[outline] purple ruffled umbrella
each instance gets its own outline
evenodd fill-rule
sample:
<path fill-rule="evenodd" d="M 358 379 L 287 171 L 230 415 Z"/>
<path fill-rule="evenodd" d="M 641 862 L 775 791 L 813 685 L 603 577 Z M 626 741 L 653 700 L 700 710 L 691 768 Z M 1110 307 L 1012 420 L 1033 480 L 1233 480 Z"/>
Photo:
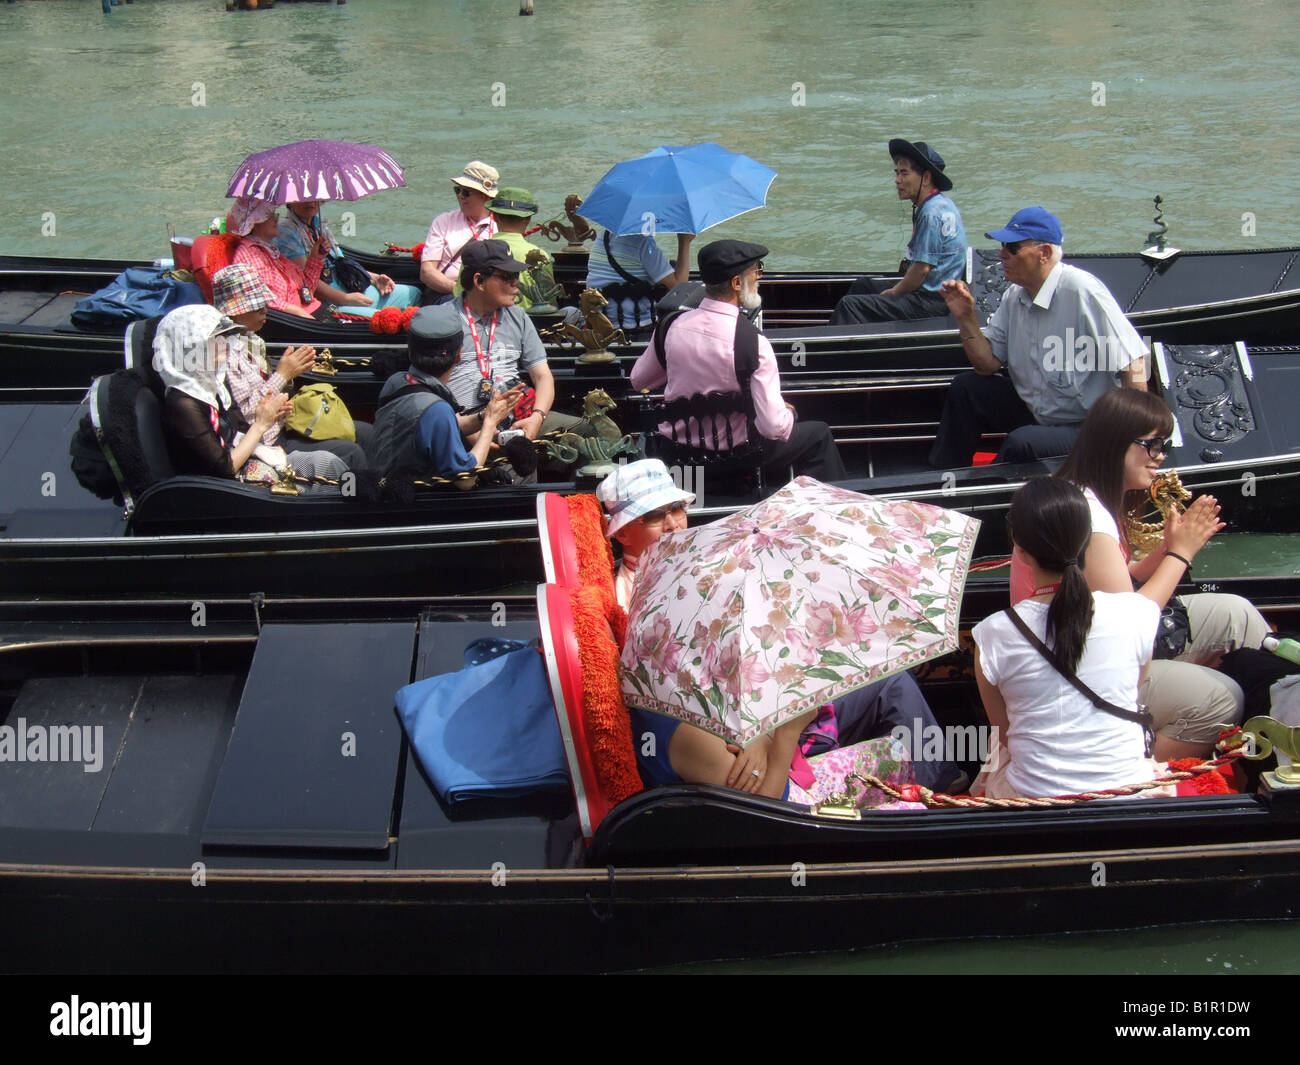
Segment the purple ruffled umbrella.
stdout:
<path fill-rule="evenodd" d="M 304 140 L 250 155 L 233 173 L 226 195 L 231 198 L 254 198 L 277 204 L 314 200 L 356 200 L 375 192 L 405 186 L 402 167 L 385 151 L 372 145 L 326 140 Z"/>

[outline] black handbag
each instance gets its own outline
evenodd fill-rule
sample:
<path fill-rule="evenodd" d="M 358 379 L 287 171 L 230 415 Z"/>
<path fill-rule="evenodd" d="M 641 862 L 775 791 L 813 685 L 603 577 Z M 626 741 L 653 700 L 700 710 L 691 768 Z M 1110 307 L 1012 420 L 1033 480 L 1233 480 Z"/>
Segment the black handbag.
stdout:
<path fill-rule="evenodd" d="M 1153 648 L 1153 658 L 1158 659 L 1172 659 L 1183 653 L 1190 639 L 1190 618 L 1186 607 L 1178 597 L 1172 597 L 1162 611 Z"/>
<path fill-rule="evenodd" d="M 364 292 L 371 284 L 370 273 L 363 265 L 353 258 L 345 257 L 332 259 L 331 264 L 336 288 L 349 293 Z"/>

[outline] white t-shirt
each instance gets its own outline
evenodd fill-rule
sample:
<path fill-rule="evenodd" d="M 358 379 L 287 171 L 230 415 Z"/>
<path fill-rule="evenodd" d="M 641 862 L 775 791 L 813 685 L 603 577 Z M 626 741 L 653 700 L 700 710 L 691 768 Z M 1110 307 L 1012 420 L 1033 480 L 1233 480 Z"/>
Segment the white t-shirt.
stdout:
<path fill-rule="evenodd" d="M 1140 726 L 1096 708 L 1062 676 L 1001 612 L 977 624 L 971 633 L 980 650 L 982 673 L 998 688 L 1006 703 L 1009 726 L 1006 741 L 1011 760 L 1006 779 L 1016 793 L 1028 797 L 1044 797 L 1115 787 L 1152 779 L 1152 765 L 1144 756 L 1144 734 Z M 1093 593 L 1094 618 L 1076 674 L 1101 697 L 1124 709 L 1137 709 L 1140 667 L 1150 660 L 1160 612 L 1155 603 L 1136 593 Z M 1040 640 L 1045 638 L 1048 604 L 1027 599 L 1014 608 Z"/>

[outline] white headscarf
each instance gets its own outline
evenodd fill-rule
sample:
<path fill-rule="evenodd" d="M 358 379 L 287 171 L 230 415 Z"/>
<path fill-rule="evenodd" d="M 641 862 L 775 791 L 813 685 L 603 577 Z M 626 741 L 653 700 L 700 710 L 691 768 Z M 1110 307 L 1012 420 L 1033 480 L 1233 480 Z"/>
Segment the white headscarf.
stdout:
<path fill-rule="evenodd" d="M 225 353 L 223 349 L 228 336 L 242 331 L 240 326 L 209 305 L 197 304 L 181 307 L 164 317 L 155 335 L 153 365 L 168 389 L 175 389 L 212 407 L 229 408 L 233 402 L 225 381 Z"/>

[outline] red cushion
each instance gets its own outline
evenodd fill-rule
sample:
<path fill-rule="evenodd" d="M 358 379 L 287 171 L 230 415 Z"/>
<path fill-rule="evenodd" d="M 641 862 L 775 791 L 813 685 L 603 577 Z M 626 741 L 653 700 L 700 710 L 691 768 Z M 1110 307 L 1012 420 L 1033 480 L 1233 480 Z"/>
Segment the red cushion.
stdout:
<path fill-rule="evenodd" d="M 613 599 L 612 590 L 596 586 L 567 587 L 551 584 L 538 587 L 538 606 L 553 695 L 584 837 L 589 840 L 605 815 L 615 804 L 644 789 L 637 769 L 628 711 L 623 701 L 619 683 L 619 641 L 626 624 L 625 614 Z"/>
<path fill-rule="evenodd" d="M 212 279 L 215 274 L 233 262 L 233 256 L 241 238 L 232 234 L 201 235 L 195 239 L 192 251 L 193 272 L 207 302 L 211 303 L 213 299 Z"/>

